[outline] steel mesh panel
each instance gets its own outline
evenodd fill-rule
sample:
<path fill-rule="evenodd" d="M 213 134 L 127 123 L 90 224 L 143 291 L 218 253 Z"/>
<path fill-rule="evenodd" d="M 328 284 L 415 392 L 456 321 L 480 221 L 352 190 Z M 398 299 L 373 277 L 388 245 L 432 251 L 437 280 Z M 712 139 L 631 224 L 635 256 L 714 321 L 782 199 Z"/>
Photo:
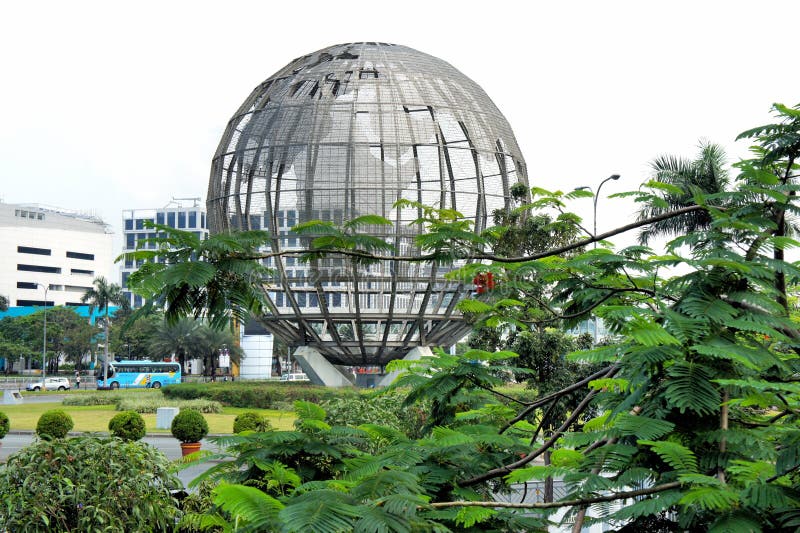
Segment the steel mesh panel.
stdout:
<path fill-rule="evenodd" d="M 371 232 L 393 244 L 401 255 L 418 254 L 413 239 L 422 228 L 409 224 L 421 215 L 416 209 L 392 207 L 401 198 L 460 211 L 481 231 L 491 224 L 492 210 L 508 207 L 510 185 L 527 182 L 524 162 L 508 122 L 480 87 L 444 61 L 404 46 L 381 43 L 350 43 L 330 47 L 296 59 L 257 87 L 231 119 L 213 158 L 207 201 L 210 230 L 217 233 L 231 229 L 266 229 L 272 233 L 271 251 L 294 250 L 308 246 L 308 239 L 291 234 L 292 225 L 315 219 L 341 222 L 363 214 L 379 214 L 395 222 L 392 227 L 374 227 Z M 271 314 L 260 319 L 268 329 L 292 346 L 313 346 L 335 364 L 356 365 L 383 364 L 419 345 L 450 345 L 469 329 L 455 309 L 455 303 L 472 289 L 471 284 L 444 281 L 445 267 L 390 261 L 357 268 L 346 258 L 332 256 L 303 266 L 291 257 L 266 261 L 277 273 L 268 283 Z"/>

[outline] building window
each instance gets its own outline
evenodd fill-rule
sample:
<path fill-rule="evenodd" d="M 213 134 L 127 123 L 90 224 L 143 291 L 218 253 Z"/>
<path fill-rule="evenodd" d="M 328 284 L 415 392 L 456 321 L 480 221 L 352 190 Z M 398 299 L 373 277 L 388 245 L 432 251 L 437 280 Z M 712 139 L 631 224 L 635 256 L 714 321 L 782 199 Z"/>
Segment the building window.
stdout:
<path fill-rule="evenodd" d="M 52 267 L 36 265 L 17 264 L 17 271 L 39 272 L 48 273 L 54 273 L 61 274 L 61 268 L 57 267 Z"/>
<path fill-rule="evenodd" d="M 18 281 L 15 286 L 19 289 L 37 289 L 38 287 L 39 286 L 35 283 L 29 282 L 22 282 Z"/>
<path fill-rule="evenodd" d="M 288 210 L 286 214 L 287 216 L 287 227 L 292 227 L 296 225 L 296 211 L 294 210 Z"/>
<path fill-rule="evenodd" d="M 127 233 L 129 234 L 126 234 L 126 249 L 134 249 L 135 247 L 135 234 L 131 233 Z"/>
<path fill-rule="evenodd" d="M 206 214 L 201 212 L 201 228 L 205 229 L 206 227 Z"/>
<path fill-rule="evenodd" d="M 46 249 L 33 247 L 21 246 L 17 246 L 17 252 L 20 253 L 39 255 L 43 255 L 50 256 L 51 254 L 51 249 Z"/>
<path fill-rule="evenodd" d="M 131 219 L 125 219 L 124 224 L 125 222 L 125 230 L 132 230 L 133 228 L 133 220 Z"/>
<path fill-rule="evenodd" d="M 65 255 L 69 258 L 87 260 L 94 260 L 95 258 L 94 254 L 93 254 L 74 252 L 67 251 Z"/>
<path fill-rule="evenodd" d="M 44 220 L 44 214 L 40 212 L 29 211 L 25 210 L 15 210 L 15 216 L 20 218 L 24 218 L 34 220 Z"/>
<path fill-rule="evenodd" d="M 71 274 L 76 275 L 94 275 L 94 271 L 90 270 L 78 269 L 73 269 L 75 268 L 71 269 Z"/>
<path fill-rule="evenodd" d="M 64 288 L 65 291 L 70 292 L 84 293 L 93 288 L 92 287 L 65 285 Z"/>
<path fill-rule="evenodd" d="M 179 212 L 178 215 L 178 228 L 182 229 L 186 228 L 186 213 L 184 212 Z"/>
<path fill-rule="evenodd" d="M 176 227 L 175 224 L 175 214 L 174 212 L 171 212 L 167 213 L 167 226 L 174 228 Z"/>
<path fill-rule="evenodd" d="M 135 225 L 137 230 L 141 230 L 144 229 L 144 219 L 136 219 L 135 221 Z"/>
<path fill-rule="evenodd" d="M 121 283 L 121 287 L 123 288 L 127 288 L 127 281 L 130 274 L 131 273 L 125 272 L 122 273 Z"/>
<path fill-rule="evenodd" d="M 50 307 L 54 306 L 54 301 L 27 300 L 16 300 L 16 305 L 21 307 L 38 306 L 45 306 Z"/>
<path fill-rule="evenodd" d="M 197 226 L 197 212 L 195 211 L 190 211 L 188 214 L 189 219 L 188 220 L 188 224 L 190 228 L 196 228 Z"/>
<path fill-rule="evenodd" d="M 157 224 L 164 225 L 165 217 L 164 218 L 164 213 L 160 212 L 159 211 L 156 215 L 156 220 Z"/>

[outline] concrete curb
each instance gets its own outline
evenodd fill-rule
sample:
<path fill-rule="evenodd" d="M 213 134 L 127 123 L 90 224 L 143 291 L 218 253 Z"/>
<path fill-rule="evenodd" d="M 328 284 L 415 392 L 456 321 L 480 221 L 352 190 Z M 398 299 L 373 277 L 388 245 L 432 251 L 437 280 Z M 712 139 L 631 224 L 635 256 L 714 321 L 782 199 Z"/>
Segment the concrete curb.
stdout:
<path fill-rule="evenodd" d="M 69 432 L 67 436 L 99 435 L 97 436 L 109 436 L 109 432 Z M 6 434 L 11 435 L 34 435 L 37 433 L 33 430 L 11 430 Z M 165 438 L 176 439 L 169 433 L 146 433 L 145 437 L 154 438 Z M 210 434 L 205 437 L 206 439 L 218 437 L 233 436 L 233 434 Z"/>

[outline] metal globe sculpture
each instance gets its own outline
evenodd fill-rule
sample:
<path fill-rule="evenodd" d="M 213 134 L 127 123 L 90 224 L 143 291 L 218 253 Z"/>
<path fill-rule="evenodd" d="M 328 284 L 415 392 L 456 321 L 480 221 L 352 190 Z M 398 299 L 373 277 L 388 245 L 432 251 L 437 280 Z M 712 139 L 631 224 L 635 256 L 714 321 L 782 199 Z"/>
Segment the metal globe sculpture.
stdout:
<path fill-rule="evenodd" d="M 394 245 L 397 255 L 419 254 L 413 238 L 425 229 L 411 223 L 421 215 L 417 209 L 392 207 L 399 198 L 460 211 L 479 233 L 492 223 L 492 211 L 510 207 L 510 188 L 517 182 L 527 183 L 524 161 L 508 122 L 482 89 L 448 63 L 405 46 L 371 42 L 335 45 L 296 59 L 259 85 L 248 97 L 230 121 L 214 156 L 207 199 L 210 229 L 216 233 L 236 229 L 265 229 L 271 233 L 271 252 L 306 249 L 311 238 L 292 233 L 293 225 L 315 219 L 340 223 L 365 214 L 378 214 L 394 222 L 392 226 L 370 226 L 370 233 Z M 264 262 L 275 269 L 276 278 L 267 286 L 270 314 L 259 318 L 265 327 L 292 347 L 310 346 L 332 363 L 340 365 L 380 365 L 403 356 L 416 346 L 445 346 L 455 343 L 469 328 L 455 307 L 458 300 L 473 290 L 472 284 L 444 280 L 446 269 L 427 264 L 386 260 L 363 267 L 341 255 L 330 255 L 306 264 L 289 255 Z"/>

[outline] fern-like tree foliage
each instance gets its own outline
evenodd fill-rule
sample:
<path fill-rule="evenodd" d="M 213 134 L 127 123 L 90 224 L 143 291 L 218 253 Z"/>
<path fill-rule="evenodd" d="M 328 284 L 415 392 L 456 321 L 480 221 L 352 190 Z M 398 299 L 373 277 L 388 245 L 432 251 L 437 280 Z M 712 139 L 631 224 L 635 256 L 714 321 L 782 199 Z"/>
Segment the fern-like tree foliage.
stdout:
<path fill-rule="evenodd" d="M 621 531 L 796 531 L 800 524 L 800 330 L 788 311 L 788 292 L 799 285 L 800 269 L 782 254 L 799 243 L 788 235 L 786 219 L 797 212 L 797 159 L 800 155 L 800 108 L 775 105 L 776 122 L 741 134 L 755 143 L 752 159 L 737 164 L 738 175 L 728 190 L 691 189 L 684 206 L 665 206 L 664 190 L 681 193 L 677 185 L 654 181 L 627 195 L 652 208 L 648 217 L 601 235 L 558 244 L 548 251 L 484 251 L 500 233 L 470 238 L 454 214 L 418 207 L 429 232 L 419 241 L 433 262 L 455 257 L 495 262 L 479 266 L 469 264 L 453 276 L 469 277 L 478 269 L 495 269 L 519 294 L 536 294 L 543 313 L 525 315 L 525 303 L 498 292 L 465 304 L 480 324 L 506 332 L 536 328 L 544 319 L 567 327 L 596 312 L 614 334 L 617 342 L 571 353 L 567 358 L 580 368 L 573 383 L 540 391 L 532 398 L 499 389 L 518 361 L 511 352 L 474 349 L 458 356 L 438 351 L 434 357 L 391 363 L 390 369 L 405 371 L 392 388 L 407 392 L 406 405 L 430 405 L 430 416 L 421 437 L 372 423 L 351 427 L 329 425 L 322 407 L 298 402 L 296 430 L 246 434 L 221 439 L 232 459 L 212 467 L 204 479 L 220 484 L 206 502 L 205 521 L 217 528 L 265 531 L 533 531 L 545 529 L 556 517 L 573 532 L 598 519 Z M 587 244 L 689 213 L 702 213 L 706 222 L 670 241 L 662 254 L 640 245 L 619 249 L 610 244 L 586 251 Z M 557 501 L 514 504 L 499 501 L 497 494 L 513 490 L 514 484 L 561 478 L 568 493 Z M 357 254 L 364 260 L 380 258 L 381 250 L 354 246 L 351 232 L 332 230 L 322 249 L 307 250 L 307 254 Z M 527 210 L 566 212 L 567 194 L 534 189 Z M 551 451 L 549 465 L 539 461 Z M 193 528 L 204 521 L 190 517 Z"/>

